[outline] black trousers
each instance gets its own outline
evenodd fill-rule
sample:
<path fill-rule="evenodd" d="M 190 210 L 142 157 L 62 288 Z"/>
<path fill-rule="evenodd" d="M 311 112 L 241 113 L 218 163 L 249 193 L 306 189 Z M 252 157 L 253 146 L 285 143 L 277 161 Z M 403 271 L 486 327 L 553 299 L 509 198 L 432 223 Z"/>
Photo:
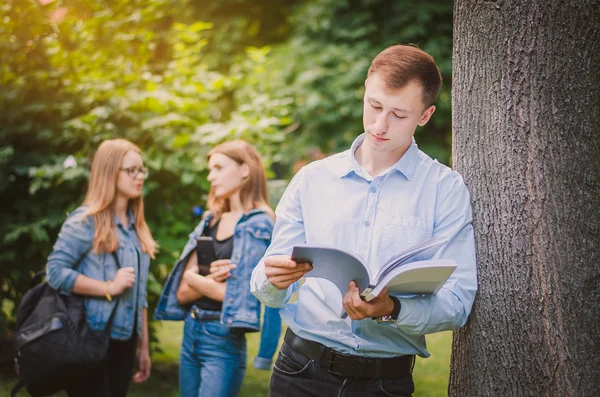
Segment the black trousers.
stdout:
<path fill-rule="evenodd" d="M 299 353 L 284 342 L 274 365 L 270 385 L 270 397 L 325 397 L 332 396 L 348 397 L 387 396 L 410 397 L 414 391 L 414 385 L 411 375 L 396 379 L 382 379 L 348 378 L 335 374 L 323 368 L 316 366 L 315 362 Z"/>
<path fill-rule="evenodd" d="M 130 383 L 132 377 L 136 359 L 137 338 L 135 336 L 127 341 L 111 340 L 107 352 L 107 360 L 100 366 L 95 374 L 89 378 L 83 380 L 76 386 L 66 390 L 69 397 L 126 397 Z"/>

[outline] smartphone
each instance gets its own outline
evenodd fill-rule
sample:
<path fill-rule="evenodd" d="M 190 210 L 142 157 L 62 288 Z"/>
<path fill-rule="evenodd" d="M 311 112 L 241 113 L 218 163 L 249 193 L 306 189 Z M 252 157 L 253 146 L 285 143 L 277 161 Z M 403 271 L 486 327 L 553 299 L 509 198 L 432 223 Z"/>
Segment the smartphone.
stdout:
<path fill-rule="evenodd" d="M 197 238 L 197 243 L 196 250 L 198 262 L 199 266 L 200 265 L 210 266 L 211 263 L 215 261 L 216 256 L 212 237 L 201 236 Z"/>

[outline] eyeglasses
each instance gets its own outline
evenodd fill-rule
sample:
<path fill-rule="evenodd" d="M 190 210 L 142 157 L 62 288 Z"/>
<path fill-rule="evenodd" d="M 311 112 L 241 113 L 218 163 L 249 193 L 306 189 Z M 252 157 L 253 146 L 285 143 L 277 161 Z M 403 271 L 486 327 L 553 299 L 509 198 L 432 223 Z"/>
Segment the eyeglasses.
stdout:
<path fill-rule="evenodd" d="M 136 176 L 140 173 L 142 174 L 144 178 L 148 178 L 149 172 L 148 168 L 144 167 L 130 166 L 132 167 L 120 168 L 120 170 L 125 171 L 126 171 L 129 176 L 133 178 L 138 177 Z"/>

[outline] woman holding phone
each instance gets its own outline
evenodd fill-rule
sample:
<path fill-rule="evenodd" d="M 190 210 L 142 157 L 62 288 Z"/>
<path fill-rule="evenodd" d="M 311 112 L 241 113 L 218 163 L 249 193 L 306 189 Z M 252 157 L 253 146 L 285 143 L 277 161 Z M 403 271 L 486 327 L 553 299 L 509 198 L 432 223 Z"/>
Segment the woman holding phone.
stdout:
<path fill-rule="evenodd" d="M 140 149 L 132 143 L 123 139 L 103 141 L 96 152 L 92 165 L 87 193 L 84 204 L 71 213 L 63 225 L 46 266 L 47 281 L 50 286 L 66 294 L 76 294 L 85 296 L 86 321 L 93 330 L 105 329 L 112 309 L 119 300 L 111 327 L 107 359 L 96 371 L 90 379 L 83 379 L 79 385 L 66 391 L 70 397 L 118 397 L 126 395 L 134 369 L 136 353 L 138 348 L 139 372 L 132 378 L 137 384 L 149 378 L 151 366 L 149 355 L 146 287 L 150 261 L 157 251 L 157 246 L 145 221 L 142 190 L 148 171 L 143 165 Z"/>
<path fill-rule="evenodd" d="M 260 330 L 260 302 L 250 293 L 249 284 L 252 271 L 262 257 L 270 242 L 275 215 L 268 205 L 266 177 L 259 154 L 253 146 L 242 140 L 233 140 L 218 145 L 208 153 L 209 180 L 211 184 L 206 215 L 190 236 L 164 287 L 155 315 L 159 320 L 185 320 L 181 351 L 180 376 L 180 392 L 182 397 L 219 396 L 237 396 L 246 370 L 246 333 Z M 270 369 L 281 331 L 281 321 L 277 309 L 265 308 L 259 353 L 253 364 L 258 369 Z"/>

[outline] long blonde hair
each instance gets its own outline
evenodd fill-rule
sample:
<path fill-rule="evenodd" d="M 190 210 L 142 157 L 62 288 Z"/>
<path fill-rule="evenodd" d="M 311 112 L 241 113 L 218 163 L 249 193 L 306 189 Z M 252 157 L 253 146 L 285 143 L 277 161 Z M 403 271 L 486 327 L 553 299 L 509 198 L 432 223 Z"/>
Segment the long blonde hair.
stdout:
<path fill-rule="evenodd" d="M 94 252 L 114 252 L 119 246 L 118 236 L 114 219 L 113 204 L 116 198 L 117 190 L 116 186 L 123 159 L 128 152 L 132 151 L 141 154 L 141 150 L 134 144 L 124 139 L 115 139 L 102 142 L 95 155 L 92 165 L 87 194 L 83 204 L 89 207 L 83 216 L 94 216 L 95 230 L 93 248 Z M 135 220 L 135 228 L 143 250 L 154 259 L 157 249 L 157 245 L 152 236 L 144 217 L 143 197 L 139 197 L 128 201 Z"/>
<path fill-rule="evenodd" d="M 244 181 L 240 191 L 240 200 L 244 208 L 251 208 L 262 209 L 267 212 L 274 220 L 275 216 L 268 203 L 268 194 L 266 174 L 258 151 L 250 144 L 243 140 L 239 139 L 225 142 L 214 147 L 207 155 L 208 160 L 214 154 L 219 153 L 225 155 L 238 163 L 239 165 L 246 164 L 249 169 L 249 175 Z M 211 186 L 208 198 L 208 207 L 211 213 L 214 217 L 211 223 L 214 223 L 219 220 L 222 214 L 231 210 L 229 199 L 215 197 L 214 190 Z"/>

